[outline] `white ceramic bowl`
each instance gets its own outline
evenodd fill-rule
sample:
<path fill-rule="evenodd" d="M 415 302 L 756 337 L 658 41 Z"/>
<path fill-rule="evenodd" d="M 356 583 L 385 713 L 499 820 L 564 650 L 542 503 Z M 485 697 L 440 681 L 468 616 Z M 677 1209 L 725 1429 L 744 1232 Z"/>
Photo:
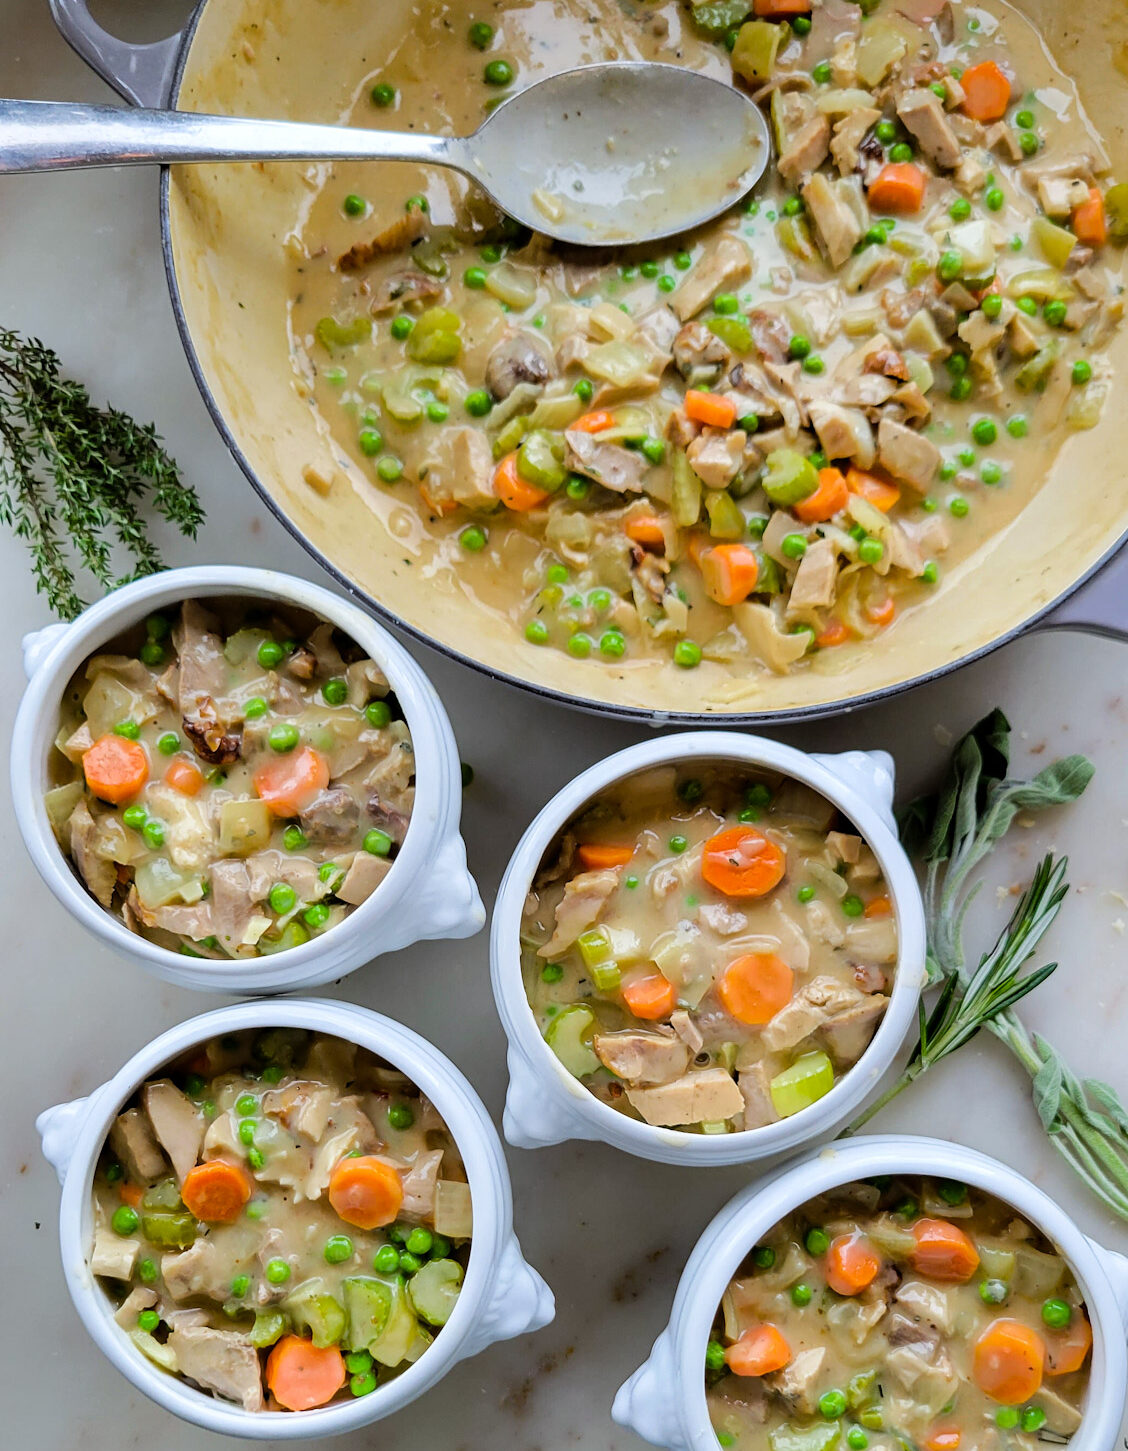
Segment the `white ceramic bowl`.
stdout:
<path fill-rule="evenodd" d="M 510 1181 L 500 1142 L 484 1106 L 462 1073 L 429 1043 L 402 1025 L 364 1009 L 325 1000 L 293 999 L 247 1002 L 199 1015 L 153 1040 L 89 1097 L 47 1109 L 36 1119 L 44 1153 L 61 1181 L 60 1242 L 64 1276 L 78 1313 L 98 1347 L 138 1390 L 182 1419 L 210 1430 L 261 1440 L 309 1439 L 342 1433 L 385 1417 L 423 1394 L 455 1365 L 493 1343 L 540 1329 L 554 1319 L 554 1295 L 525 1260 L 513 1230 Z M 298 1027 L 347 1039 L 375 1052 L 400 1070 L 436 1105 L 463 1157 L 473 1204 L 473 1239 L 463 1287 L 452 1316 L 417 1363 L 368 1396 L 304 1412 L 254 1412 L 206 1394 L 161 1371 L 140 1354 L 114 1319 L 115 1306 L 87 1267 L 93 1232 L 91 1197 L 94 1170 L 113 1119 L 136 1089 L 167 1063 L 219 1034 L 273 1026 Z"/>
<path fill-rule="evenodd" d="M 620 1388 L 613 1405 L 612 1418 L 654 1444 L 675 1451 L 717 1451 L 717 1441 L 709 1419 L 704 1388 L 704 1352 L 724 1289 L 749 1251 L 776 1222 L 813 1197 L 845 1182 L 883 1175 L 921 1174 L 952 1179 L 975 1186 L 1011 1205 L 1050 1239 L 1068 1262 L 1086 1302 L 1094 1336 L 1089 1384 L 1082 1425 L 1069 1442 L 1070 1451 L 1114 1451 L 1128 1391 L 1128 1259 L 1089 1240 L 1053 1200 L 1013 1169 L 978 1152 L 944 1141 L 906 1136 L 862 1137 L 826 1148 L 741 1191 L 712 1221 L 691 1253 L 676 1292 L 670 1321 L 655 1342 L 648 1361 Z"/>
<path fill-rule="evenodd" d="M 11 747 L 11 787 L 16 821 L 38 872 L 62 904 L 101 939 L 166 980 L 194 989 L 240 993 L 304 989 L 340 978 L 375 957 L 422 939 L 470 937 L 484 925 L 485 915 L 460 836 L 461 768 L 452 729 L 434 687 L 414 660 L 370 615 L 328 590 L 282 573 L 238 567 L 203 566 L 166 571 L 121 588 L 88 609 L 72 624 L 55 624 L 24 639 L 24 665 L 29 681 L 16 718 Z M 70 678 L 86 659 L 152 612 L 190 598 L 222 597 L 268 600 L 303 609 L 336 625 L 383 670 L 407 720 L 416 759 L 416 796 L 406 836 L 388 874 L 373 895 L 329 931 L 281 954 L 228 962 L 192 957 L 168 950 L 132 932 L 91 896 L 57 843 L 44 807 L 49 753 L 58 730 L 60 702 Z"/>
<path fill-rule="evenodd" d="M 755 736 L 735 733 L 697 732 L 668 736 L 632 747 L 608 758 L 578 776 L 546 805 L 524 834 L 509 863 L 496 900 L 491 933 L 491 972 L 494 995 L 509 1042 L 507 1059 L 510 1078 L 503 1124 L 506 1140 L 516 1147 L 535 1148 L 572 1139 L 601 1140 L 644 1158 L 680 1165 L 723 1165 L 772 1158 L 830 1133 L 860 1105 L 893 1061 L 912 1022 L 925 976 L 925 925 L 920 892 L 912 867 L 898 842 L 892 810 L 893 762 L 885 752 L 813 755 Z M 721 1135 L 700 1135 L 647 1125 L 601 1102 L 563 1066 L 541 1036 L 522 981 L 520 931 L 525 898 L 547 847 L 583 806 L 613 783 L 657 765 L 710 760 L 766 767 L 806 783 L 830 800 L 851 820 L 877 856 L 888 885 L 898 929 L 898 954 L 890 1004 L 867 1051 L 821 1100 L 795 1116 L 756 1129 Z"/>

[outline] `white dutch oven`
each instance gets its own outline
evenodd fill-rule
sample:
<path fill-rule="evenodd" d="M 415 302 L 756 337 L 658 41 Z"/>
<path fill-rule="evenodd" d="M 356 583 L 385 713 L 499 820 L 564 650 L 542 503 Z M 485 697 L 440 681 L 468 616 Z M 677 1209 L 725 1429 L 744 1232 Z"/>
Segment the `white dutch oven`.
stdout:
<path fill-rule="evenodd" d="M 759 737 L 733 733 L 699 732 L 665 737 L 618 752 L 577 777 L 548 803 L 524 834 L 509 863 L 497 897 L 491 932 L 491 975 L 496 1002 L 508 1039 L 509 1082 L 503 1125 L 506 1140 L 517 1147 L 534 1148 L 574 1139 L 601 1140 L 644 1158 L 678 1165 L 725 1165 L 771 1158 L 830 1133 L 860 1105 L 893 1061 L 912 1022 L 925 977 L 925 924 L 920 892 L 910 862 L 899 845 L 892 810 L 894 783 L 892 759 L 884 752 L 811 755 Z M 711 760 L 766 767 L 804 782 L 833 802 L 854 824 L 875 853 L 888 884 L 898 931 L 898 955 L 890 1004 L 867 1051 L 819 1102 L 791 1118 L 748 1131 L 721 1135 L 699 1135 L 646 1125 L 601 1102 L 567 1071 L 541 1036 L 522 981 L 520 933 L 524 901 L 547 847 L 583 806 L 613 783 L 656 765 Z"/>
<path fill-rule="evenodd" d="M 1069 1442 L 1070 1451 L 1112 1451 L 1116 1444 L 1128 1390 L 1128 1259 L 1089 1240 L 1053 1200 L 1013 1169 L 981 1153 L 944 1141 L 906 1136 L 865 1137 L 826 1148 L 740 1192 L 719 1212 L 694 1247 L 679 1283 L 669 1323 L 656 1340 L 647 1362 L 620 1388 L 613 1405 L 612 1418 L 654 1444 L 675 1451 L 717 1451 L 717 1440 L 709 1419 L 704 1388 L 704 1352 L 724 1290 L 746 1255 L 774 1224 L 813 1197 L 842 1184 L 883 1175 L 919 1174 L 964 1182 L 992 1194 L 1014 1208 L 1047 1236 L 1068 1262 L 1087 1305 L 1093 1331 L 1090 1377 L 1082 1425 Z"/>
<path fill-rule="evenodd" d="M 109 1081 L 86 1098 L 48 1109 L 36 1119 L 44 1153 L 61 1181 L 60 1244 L 64 1275 L 78 1313 L 98 1347 L 134 1386 L 158 1404 L 187 1421 L 210 1430 L 261 1440 L 309 1439 L 342 1433 L 385 1417 L 422 1395 L 456 1364 L 496 1342 L 544 1328 L 555 1316 L 554 1296 L 543 1280 L 525 1261 L 512 1226 L 511 1188 L 501 1145 L 484 1106 L 462 1073 L 429 1043 L 405 1027 L 367 1010 L 320 999 L 247 1002 L 206 1013 L 166 1032 L 143 1048 Z M 436 1105 L 463 1157 L 473 1204 L 473 1240 L 463 1288 L 450 1319 L 420 1359 L 399 1377 L 364 1397 L 305 1412 L 247 1412 L 240 1406 L 212 1397 L 163 1372 L 138 1353 L 114 1318 L 115 1306 L 93 1277 L 86 1260 L 93 1236 L 91 1190 L 98 1157 L 115 1116 L 140 1085 L 171 1061 L 219 1034 L 275 1026 L 296 1027 L 344 1038 L 373 1051 L 402 1071 Z"/>
<path fill-rule="evenodd" d="M 303 989 L 337 979 L 379 955 L 424 939 L 470 937 L 484 925 L 485 915 L 460 836 L 461 768 L 452 729 L 434 687 L 409 654 L 364 611 L 321 587 L 281 573 L 238 567 L 203 566 L 172 570 L 130 584 L 90 607 L 72 624 L 54 624 L 24 639 L 24 663 L 29 682 L 16 718 L 11 747 L 11 788 L 17 824 L 39 873 L 65 907 L 105 942 L 167 980 L 189 988 L 237 993 Z M 277 601 L 333 622 L 383 670 L 402 708 L 412 739 L 416 762 L 416 799 L 403 845 L 379 889 L 337 926 L 307 943 L 272 956 L 225 962 L 190 957 L 161 947 L 132 932 L 90 895 L 58 845 L 44 808 L 49 753 L 58 730 L 60 703 L 68 681 L 84 660 L 152 612 L 187 599 L 223 596 Z"/>

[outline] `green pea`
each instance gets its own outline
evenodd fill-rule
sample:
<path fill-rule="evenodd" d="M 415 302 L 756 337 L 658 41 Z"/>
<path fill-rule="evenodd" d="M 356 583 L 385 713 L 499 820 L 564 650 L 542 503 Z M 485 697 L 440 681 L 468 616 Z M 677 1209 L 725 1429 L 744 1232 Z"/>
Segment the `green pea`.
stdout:
<path fill-rule="evenodd" d="M 142 831 L 148 819 L 148 813 L 145 807 L 139 804 L 134 804 L 124 809 L 122 813 L 122 818 L 124 825 L 133 830 Z"/>
<path fill-rule="evenodd" d="M 807 541 L 803 535 L 796 533 L 792 533 L 785 536 L 780 547 L 783 554 L 787 559 L 796 560 L 801 559 L 807 551 Z"/>
<path fill-rule="evenodd" d="M 624 654 L 626 646 L 625 638 L 622 633 L 616 630 L 608 630 L 601 635 L 599 643 L 600 652 L 604 655 L 611 658 L 619 658 Z"/>
<path fill-rule="evenodd" d="M 816 83 L 822 85 L 829 84 L 832 74 L 831 67 L 828 61 L 823 60 L 814 66 L 811 73 Z"/>
<path fill-rule="evenodd" d="M 364 711 L 365 717 L 369 725 L 377 729 L 385 728 L 391 722 L 391 711 L 386 701 L 376 700 L 368 703 Z"/>
<path fill-rule="evenodd" d="M 161 666 L 165 659 L 165 651 L 162 645 L 154 640 L 147 640 L 140 648 L 138 654 L 141 662 L 151 667 Z"/>
<path fill-rule="evenodd" d="M 271 887 L 268 897 L 268 902 L 272 910 L 280 915 L 288 913 L 295 907 L 297 900 L 297 895 L 293 887 L 285 882 L 277 882 Z"/>
<path fill-rule="evenodd" d="M 343 678 L 332 678 L 323 684 L 321 692 L 324 701 L 331 706 L 340 706 L 346 702 L 348 695 L 348 684 Z"/>
<path fill-rule="evenodd" d="M 962 1205 L 968 1198 L 968 1186 L 958 1181 L 944 1180 L 937 1185 L 937 1191 L 941 1199 L 946 1203 L 952 1206 Z"/>
<path fill-rule="evenodd" d="M 881 561 L 884 554 L 884 545 L 880 540 L 873 538 L 867 538 L 859 544 L 858 556 L 860 561 L 868 565 L 874 565 Z"/>
<path fill-rule="evenodd" d="M 841 1391 L 833 1388 L 820 1396 L 818 1403 L 818 1409 L 823 1418 L 829 1420 L 835 1420 L 844 1415 L 848 1405 L 846 1395 Z"/>
<path fill-rule="evenodd" d="M 723 1345 L 715 1340 L 710 1340 L 707 1345 L 705 1355 L 705 1364 L 707 1370 L 715 1372 L 723 1370 L 725 1366 L 725 1350 Z"/>
<path fill-rule="evenodd" d="M 421 1267 L 422 1263 L 420 1259 L 409 1251 L 403 1249 L 398 1256 L 398 1265 L 400 1270 L 406 1274 L 415 1274 Z"/>
<path fill-rule="evenodd" d="M 1021 150 L 1025 155 L 1030 156 L 1036 153 L 1040 148 L 1041 143 L 1037 134 L 1032 131 L 1026 131 L 1019 137 Z"/>
<path fill-rule="evenodd" d="M 1002 190 L 997 187 L 992 187 L 987 190 L 984 198 L 987 208 L 992 211 L 998 211 L 1002 209 L 1005 204 L 1005 196 Z"/>
<path fill-rule="evenodd" d="M 270 748 L 280 754 L 287 753 L 293 750 L 299 743 L 300 735 L 297 727 L 290 723 L 284 722 L 272 726 L 269 732 L 268 741 Z"/>
<path fill-rule="evenodd" d="M 150 818 L 145 823 L 141 830 L 142 837 L 151 850 L 157 850 L 164 845 L 165 837 L 165 827 L 162 822 L 154 818 Z"/>
<path fill-rule="evenodd" d="M 1020 1418 L 1019 1409 L 1008 1406 L 1002 1406 L 996 1412 L 995 1417 L 996 1425 L 1002 1429 L 1013 1429 L 1018 1426 Z"/>
<path fill-rule="evenodd" d="M 991 293 L 982 300 L 981 309 L 988 320 L 995 321 L 1000 317 L 1003 305 L 1003 298 L 998 293 Z"/>
<path fill-rule="evenodd" d="M 240 1274 L 233 1279 L 230 1286 L 230 1293 L 235 1298 L 242 1298 L 248 1293 L 250 1286 L 250 1277 L 246 1274 Z"/>
<path fill-rule="evenodd" d="M 625 265 L 620 268 L 620 277 L 625 281 L 632 281 L 636 279 L 638 275 L 638 268 L 633 265 Z"/>
<path fill-rule="evenodd" d="M 1037 303 L 1033 297 L 1027 296 L 1022 296 L 1017 301 L 1016 305 L 1018 309 L 1028 316 L 1035 317 L 1038 310 Z"/>
<path fill-rule="evenodd" d="M 476 21 L 469 26 L 468 38 L 471 45 L 480 50 L 484 50 L 488 48 L 494 37 L 494 28 L 486 22 Z"/>
<path fill-rule="evenodd" d="M 963 263 L 961 254 L 953 250 L 948 250 L 941 254 L 937 269 L 940 279 L 945 282 L 952 282 L 958 279 L 962 273 Z"/>
<path fill-rule="evenodd" d="M 659 290 L 665 293 L 669 293 L 675 290 L 677 284 L 675 279 L 670 274 L 664 274 L 658 278 L 656 285 Z"/>
<path fill-rule="evenodd" d="M 308 844 L 308 840 L 304 833 L 299 826 L 291 824 L 284 829 L 283 836 L 283 842 L 285 849 L 292 852 L 300 850 Z"/>
<path fill-rule="evenodd" d="M 484 268 L 473 266 L 466 269 L 463 275 L 464 286 L 474 290 L 484 289 L 488 275 Z"/>
<path fill-rule="evenodd" d="M 858 1425 L 850 1428 L 846 1438 L 850 1451 L 862 1451 L 869 1445 L 867 1433 Z"/>
<path fill-rule="evenodd" d="M 248 720 L 259 718 L 267 713 L 269 707 L 267 702 L 264 698 L 257 696 L 249 698 L 244 706 L 244 717 Z"/>
<path fill-rule="evenodd" d="M 389 83 L 381 82 L 373 86 L 370 92 L 370 98 L 375 106 L 382 108 L 387 108 L 393 105 L 396 99 L 396 88 Z"/>
<path fill-rule="evenodd" d="M 575 384 L 572 391 L 582 402 L 587 403 L 591 401 L 594 393 L 594 386 L 590 379 L 584 378 L 580 378 Z"/>
<path fill-rule="evenodd" d="M 1093 372 L 1091 364 L 1085 360 L 1078 360 L 1073 364 L 1071 377 L 1074 386 L 1083 386 L 1091 380 Z"/>
<path fill-rule="evenodd" d="M 376 1253 L 373 1260 L 373 1268 L 380 1273 L 393 1273 L 398 1269 L 399 1259 L 398 1251 L 391 1245 L 384 1245 Z"/>
<path fill-rule="evenodd" d="M 955 496 L 949 502 L 948 508 L 950 513 L 955 517 L 962 518 L 968 515 L 970 507 L 967 500 L 961 496 Z"/>
<path fill-rule="evenodd" d="M 932 561 L 928 561 L 924 566 L 919 577 L 925 583 L 931 585 L 937 583 L 939 576 L 939 572 L 937 564 Z"/>
<path fill-rule="evenodd" d="M 897 133 L 897 127 L 894 122 L 887 120 L 882 120 L 875 126 L 875 136 L 883 145 L 887 145 L 895 140 Z"/>
<path fill-rule="evenodd" d="M 475 417 L 483 417 L 489 414 L 493 406 L 493 401 L 489 393 L 482 389 L 476 389 L 468 393 L 464 401 L 464 407 L 469 415 Z"/>
<path fill-rule="evenodd" d="M 330 912 L 329 908 L 325 903 L 319 902 L 313 904 L 303 911 L 302 918 L 306 925 L 314 929 L 322 928 L 328 920 Z"/>
<path fill-rule="evenodd" d="M 680 854 L 684 853 L 688 846 L 688 839 L 683 835 L 677 834 L 670 837 L 668 844 L 671 851 L 676 854 Z"/>
<path fill-rule="evenodd" d="M 1035 118 L 1033 114 L 1030 110 L 1022 110 L 1015 115 L 1015 122 L 1018 127 L 1022 129 L 1029 130 L 1033 129 L 1035 122 Z"/>
<path fill-rule="evenodd" d="M 674 648 L 673 655 L 674 663 L 682 668 L 693 668 L 700 664 L 702 657 L 702 650 L 699 644 L 686 638 L 678 641 Z"/>
<path fill-rule="evenodd" d="M 899 164 L 903 164 L 912 160 L 914 153 L 913 147 L 906 142 L 900 142 L 890 148 L 889 157 L 892 162 Z"/>
<path fill-rule="evenodd" d="M 488 538 L 487 531 L 480 525 L 469 525 L 461 531 L 458 537 L 461 547 L 468 552 L 475 553 L 480 552 L 485 548 Z"/>
<path fill-rule="evenodd" d="M 739 310 L 739 298 L 733 293 L 720 293 L 714 298 L 713 305 L 714 311 L 720 315 L 733 315 Z"/>
<path fill-rule="evenodd" d="M 250 1118 L 244 1118 L 239 1122 L 237 1131 L 240 1142 L 246 1146 L 253 1144 L 257 1125 L 255 1120 Z"/>
<path fill-rule="evenodd" d="M 992 459 L 981 464 L 980 475 L 982 482 L 989 485 L 995 485 L 1001 483 L 1003 476 L 1003 470 L 1001 465 Z"/>
<path fill-rule="evenodd" d="M 159 1272 L 157 1264 L 150 1258 L 143 1258 L 138 1265 L 138 1273 L 142 1282 L 149 1284 L 153 1283 L 157 1280 Z"/>
<path fill-rule="evenodd" d="M 791 358 L 800 360 L 806 358 L 811 353 L 811 343 L 808 337 L 802 334 L 795 334 L 790 338 L 788 351 Z"/>
<path fill-rule="evenodd" d="M 280 1285 L 287 1282 L 291 1276 L 291 1268 L 287 1261 L 280 1258 L 273 1258 L 267 1264 L 265 1270 L 267 1280 L 274 1285 Z"/>
<path fill-rule="evenodd" d="M 525 628 L 525 638 L 529 642 L 540 646 L 548 642 L 549 632 L 544 622 L 537 618 L 528 622 Z"/>
<path fill-rule="evenodd" d="M 1062 327 L 1066 320 L 1068 310 L 1066 302 L 1059 300 L 1051 300 L 1044 305 L 1044 317 L 1051 326 Z"/>
<path fill-rule="evenodd" d="M 130 1235 L 137 1229 L 139 1222 L 139 1216 L 133 1208 L 127 1205 L 121 1205 L 115 1211 L 111 1220 L 112 1229 L 117 1235 L 125 1237 Z"/>
<path fill-rule="evenodd" d="M 351 1258 L 354 1252 L 353 1242 L 347 1235 L 337 1234 L 332 1236 L 326 1241 L 323 1252 L 323 1256 L 327 1264 L 340 1264 Z"/>
<path fill-rule="evenodd" d="M 402 1132 L 408 1129 L 413 1125 L 415 1118 L 414 1112 L 408 1103 L 398 1103 L 390 1106 L 387 1114 L 388 1122 L 393 1129 Z"/>
<path fill-rule="evenodd" d="M 377 1376 L 372 1370 L 353 1374 L 350 1378 L 349 1384 L 350 1392 L 354 1397 L 359 1398 L 372 1393 L 377 1387 Z"/>
<path fill-rule="evenodd" d="M 1029 431 L 1028 419 L 1022 415 L 1014 415 L 1006 422 L 1006 428 L 1009 435 L 1017 440 L 1026 437 Z"/>
<path fill-rule="evenodd" d="M 349 194 L 343 199 L 342 208 L 345 215 L 354 218 L 366 215 L 368 208 L 368 204 L 365 199 L 356 194 Z"/>
<path fill-rule="evenodd" d="M 954 380 L 950 389 L 950 397 L 956 401 L 966 401 L 971 395 L 973 391 L 973 383 L 971 377 L 964 376 Z"/>
<path fill-rule="evenodd" d="M 803 360 L 802 367 L 805 372 L 812 375 L 821 375 L 825 369 L 825 364 L 823 359 L 817 355 L 810 355 Z"/>
<path fill-rule="evenodd" d="M 345 1355 L 345 1366 L 349 1373 L 353 1375 L 363 1374 L 371 1370 L 373 1366 L 373 1360 L 371 1354 L 365 1350 L 351 1352 Z"/>
<path fill-rule="evenodd" d="M 997 426 L 992 419 L 985 417 L 976 420 L 972 426 L 971 433 L 975 442 L 982 447 L 988 447 L 996 442 L 998 434 Z"/>
<path fill-rule="evenodd" d="M 640 451 L 652 465 L 660 465 L 665 461 L 666 453 L 665 443 L 660 439 L 655 437 L 646 437 L 640 446 Z"/>
<path fill-rule="evenodd" d="M 790 1295 L 792 1302 L 796 1307 L 801 1308 L 808 1306 L 811 1302 L 813 1294 L 811 1287 L 801 1281 L 791 1288 Z"/>
<path fill-rule="evenodd" d="M 854 918 L 862 916 L 864 910 L 864 904 L 859 896 L 852 894 L 848 894 L 842 899 L 841 906 L 844 915 Z"/>
<path fill-rule="evenodd" d="M 571 655 L 577 658 L 586 658 L 590 655 L 593 643 L 591 637 L 582 632 L 577 632 L 568 639 L 566 648 Z"/>
<path fill-rule="evenodd" d="M 148 1309 L 142 1311 L 138 1314 L 137 1321 L 138 1328 L 150 1334 L 156 1330 L 160 1323 L 160 1315 L 154 1310 Z"/>
<path fill-rule="evenodd" d="M 392 321 L 390 325 L 390 331 L 393 338 L 398 341 L 404 340 L 414 328 L 414 320 L 405 314 L 398 314 Z"/>
<path fill-rule="evenodd" d="M 812 26 L 812 22 L 810 17 L 806 15 L 797 15 L 791 22 L 792 28 L 795 34 L 804 37 L 810 33 Z"/>
<path fill-rule="evenodd" d="M 829 1247 L 830 1241 L 829 1237 L 824 1230 L 818 1227 L 813 1227 L 807 1233 L 805 1240 L 805 1246 L 809 1254 L 817 1257 L 825 1254 Z"/>
<path fill-rule="evenodd" d="M 135 722 L 126 720 L 118 723 L 112 728 L 112 733 L 123 738 L 135 741 L 139 739 L 140 735 L 140 726 Z"/>
<path fill-rule="evenodd" d="M 378 428 L 367 426 L 360 430 L 358 437 L 358 446 L 363 454 L 367 457 L 373 457 L 379 453 L 383 447 L 383 438 Z"/>
<path fill-rule="evenodd" d="M 423 1226 L 418 1226 L 410 1232 L 406 1241 L 406 1247 L 409 1252 L 418 1256 L 426 1256 L 432 1251 L 433 1237 L 431 1232 Z"/>
<path fill-rule="evenodd" d="M 564 968 L 561 964 L 555 963 L 549 963 L 544 966 L 541 973 L 542 981 L 549 984 L 553 984 L 561 981 L 564 975 Z"/>
<path fill-rule="evenodd" d="M 272 670 L 278 666 L 284 657 L 283 647 L 272 639 L 266 639 L 260 645 L 257 652 L 257 659 L 259 664 L 263 669 Z"/>
<path fill-rule="evenodd" d="M 414 194 L 406 199 L 404 208 L 407 213 L 418 211 L 422 213 L 429 213 L 430 209 L 429 201 L 425 195 L 419 194 Z"/>
<path fill-rule="evenodd" d="M 954 200 L 949 209 L 949 215 L 954 221 L 961 222 L 970 218 L 972 210 L 970 201 L 961 197 Z"/>
<path fill-rule="evenodd" d="M 449 415 L 449 409 L 447 405 L 434 399 L 426 405 L 426 412 L 428 420 L 433 423 L 439 424 L 445 422 Z"/>
<path fill-rule="evenodd" d="M 393 455 L 385 455 L 378 460 L 376 467 L 377 476 L 385 483 L 393 483 L 403 476 L 403 463 Z"/>
<path fill-rule="evenodd" d="M 363 842 L 364 850 L 373 855 L 385 857 L 390 855 L 394 843 L 392 837 L 385 832 L 374 828 L 366 833 Z"/>
<path fill-rule="evenodd" d="M 160 736 L 157 742 L 157 749 L 161 755 L 170 756 L 176 753 L 179 749 L 181 744 L 180 737 L 174 732 L 166 732 Z"/>
<path fill-rule="evenodd" d="M 1044 1301 L 1041 1312 L 1043 1322 L 1049 1327 L 1055 1329 L 1062 1329 L 1068 1326 L 1072 1318 L 1072 1309 L 1066 1301 L 1056 1297 L 1052 1297 Z"/>
<path fill-rule="evenodd" d="M 1021 1430 L 1029 1434 L 1036 1433 L 1045 1425 L 1047 1417 L 1046 1412 L 1039 1406 L 1029 1406 L 1021 1413 Z"/>
<path fill-rule="evenodd" d="M 486 84 L 497 87 L 504 87 L 512 83 L 515 74 L 513 66 L 505 60 L 494 60 L 487 64 L 483 72 L 483 78 Z"/>
<path fill-rule="evenodd" d="M 262 1070 L 261 1078 L 263 1082 L 272 1085 L 279 1083 L 286 1072 L 281 1064 L 271 1064 Z M 213 938 L 212 945 L 216 945 Z"/>
<path fill-rule="evenodd" d="M 815 888 L 808 884 L 799 888 L 796 893 L 797 899 L 801 904 L 806 904 L 814 900 L 816 893 Z"/>

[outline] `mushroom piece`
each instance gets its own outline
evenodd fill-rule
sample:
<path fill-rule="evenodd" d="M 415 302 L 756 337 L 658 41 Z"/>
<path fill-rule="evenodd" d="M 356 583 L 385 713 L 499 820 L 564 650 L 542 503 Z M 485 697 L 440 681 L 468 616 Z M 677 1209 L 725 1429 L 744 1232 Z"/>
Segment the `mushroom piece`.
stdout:
<path fill-rule="evenodd" d="M 485 383 L 491 394 L 499 401 L 507 398 L 519 383 L 542 385 L 551 377 L 551 360 L 545 344 L 538 338 L 525 331 L 515 331 L 504 336 L 490 352 L 485 369 Z"/>

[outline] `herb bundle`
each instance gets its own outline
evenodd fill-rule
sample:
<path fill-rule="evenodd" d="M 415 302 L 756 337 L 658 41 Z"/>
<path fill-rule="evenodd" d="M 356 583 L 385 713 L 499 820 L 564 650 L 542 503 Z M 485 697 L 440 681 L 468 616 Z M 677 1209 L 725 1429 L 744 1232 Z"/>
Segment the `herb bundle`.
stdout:
<path fill-rule="evenodd" d="M 1089 785 L 1094 768 L 1084 756 L 1072 755 L 1051 764 L 1028 781 L 1009 778 L 1010 726 L 1002 712 L 995 709 L 958 742 L 939 792 L 913 802 L 900 817 L 901 838 L 908 852 L 924 861 L 929 983 L 940 988 L 930 1010 L 921 1001 L 918 1044 L 899 1080 L 849 1127 L 852 1134 L 926 1070 L 986 1028 L 1008 1046 L 1031 1077 L 1034 1104 L 1052 1144 L 1100 1199 L 1120 1216 L 1128 1220 L 1128 1114 L 1112 1087 L 1096 1079 L 1079 1079 L 1047 1040 L 1028 1031 L 1014 1012 L 1014 1005 L 1057 969 L 1053 963 L 1021 975 L 1068 892 L 1066 859 L 1044 858 L 994 947 L 982 957 L 974 972 L 967 970 L 962 932 L 968 909 L 982 883 L 970 881 L 973 873 L 1010 828 L 1019 812 L 1033 812 L 1075 801 Z"/>
<path fill-rule="evenodd" d="M 164 567 L 139 509 L 144 502 L 186 536 L 194 539 L 204 516 L 197 495 L 183 480 L 152 425 L 140 425 L 121 411 L 96 407 L 84 386 L 61 376 L 58 356 L 40 342 L 0 328 L 0 520 L 28 545 L 37 587 L 61 619 L 73 619 L 83 607 L 73 568 L 75 560 L 106 590 Z M 115 573 L 114 550 L 121 550 L 133 566 L 123 576 Z"/>

